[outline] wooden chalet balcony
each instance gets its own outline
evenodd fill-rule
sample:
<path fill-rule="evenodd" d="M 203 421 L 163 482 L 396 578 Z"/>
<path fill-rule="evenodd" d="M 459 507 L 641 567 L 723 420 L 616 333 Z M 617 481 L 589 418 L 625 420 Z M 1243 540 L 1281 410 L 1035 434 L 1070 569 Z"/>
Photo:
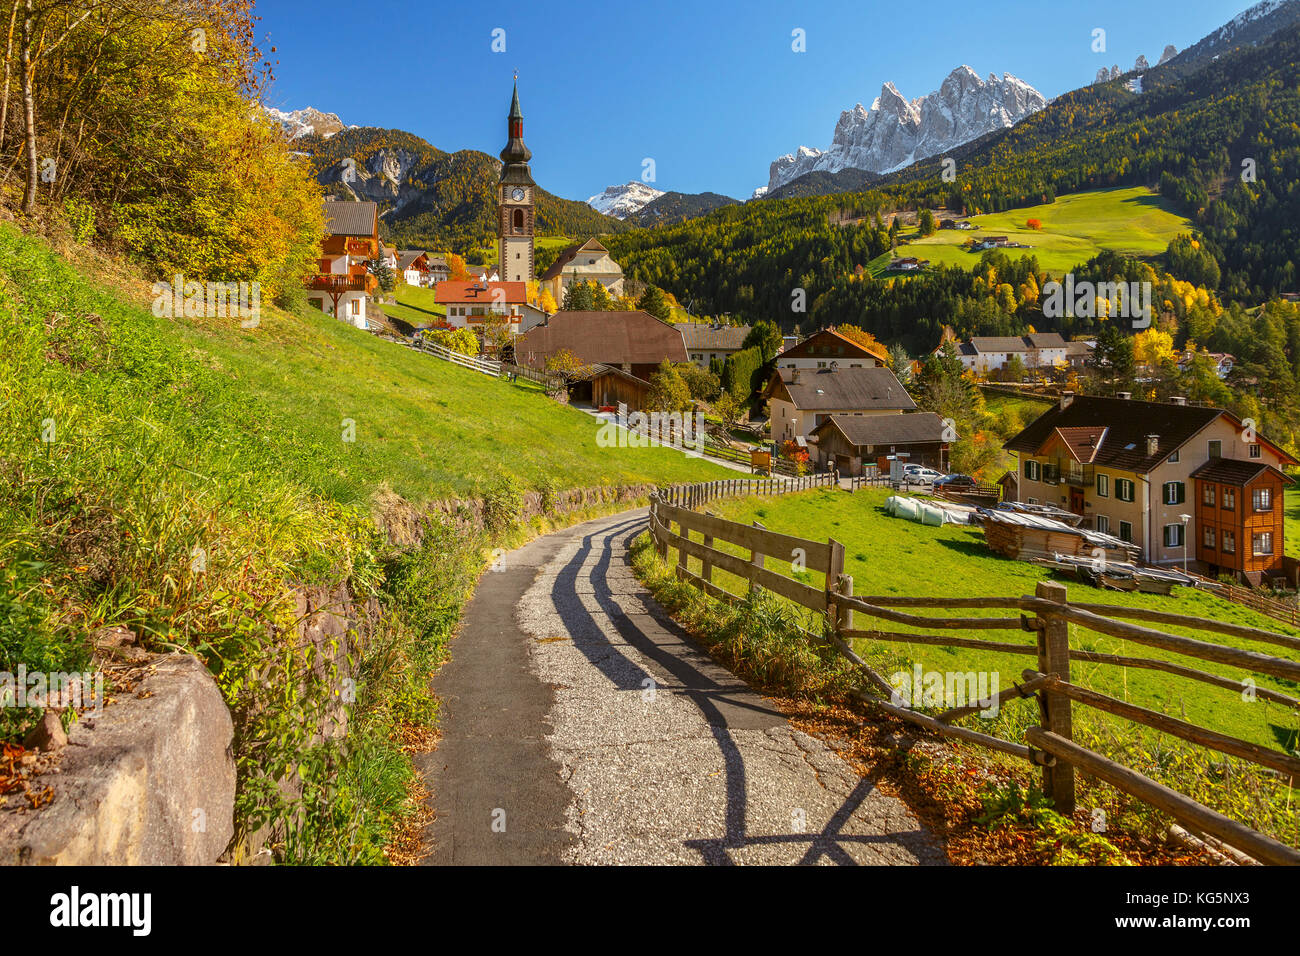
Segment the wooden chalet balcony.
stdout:
<path fill-rule="evenodd" d="M 315 291 L 322 291 L 332 293 L 340 293 L 352 291 L 371 293 L 377 288 L 377 280 L 374 276 L 367 274 L 346 275 L 342 274 L 322 274 L 313 276 L 307 281 L 308 288 Z"/>
<path fill-rule="evenodd" d="M 1090 464 L 1084 464 L 1071 460 L 1056 459 L 1043 463 L 1043 482 L 1054 484 L 1062 484 L 1085 488 L 1093 485 L 1095 478 L 1094 467 Z"/>

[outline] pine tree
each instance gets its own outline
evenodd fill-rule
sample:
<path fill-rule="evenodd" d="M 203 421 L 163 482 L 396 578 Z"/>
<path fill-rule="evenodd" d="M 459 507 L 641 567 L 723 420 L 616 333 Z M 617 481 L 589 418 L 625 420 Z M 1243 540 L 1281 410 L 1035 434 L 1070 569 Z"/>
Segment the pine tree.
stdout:
<path fill-rule="evenodd" d="M 658 286 L 648 285 L 637 302 L 637 308 L 665 321 L 669 320 L 671 316 L 671 310 L 662 290 Z"/>

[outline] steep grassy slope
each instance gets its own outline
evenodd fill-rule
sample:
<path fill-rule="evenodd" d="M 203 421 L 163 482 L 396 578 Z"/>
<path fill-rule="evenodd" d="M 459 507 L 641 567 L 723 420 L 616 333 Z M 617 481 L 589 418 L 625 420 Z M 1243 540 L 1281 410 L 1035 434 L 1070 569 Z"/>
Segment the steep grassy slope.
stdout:
<path fill-rule="evenodd" d="M 300 315 L 264 309 L 259 327 L 241 330 L 236 319 L 164 319 L 129 300 L 148 288 L 126 279 L 127 294 L 110 292 L 89 281 L 39 241 L 0 226 L 0 671 L 71 671 L 97 665 L 93 633 L 105 625 L 130 627 L 149 651 L 189 650 L 208 663 L 235 717 L 239 825 L 249 831 L 264 822 L 279 825 L 278 858 L 306 862 L 384 862 L 384 841 L 411 809 L 405 798 L 411 764 L 401 752 L 402 727 L 428 724 L 437 713 L 427 685 L 490 547 L 511 534 L 523 491 L 731 474 L 665 449 L 599 449 L 593 420 L 542 395 L 404 350 L 305 308 Z M 315 717 L 341 693 L 310 643 L 296 644 L 295 588 L 318 585 L 360 603 L 377 598 L 384 612 L 371 644 L 359 651 L 347 742 L 320 743 Z M 483 531 L 433 515 L 421 522 L 422 545 L 394 545 L 379 531 L 372 516 L 379 507 L 394 509 L 393 492 L 415 504 L 473 494 L 488 500 Z M 0 741 L 21 740 L 38 709 L 0 707 Z M 303 799 L 287 799 L 277 783 L 289 775 L 303 782 Z"/>

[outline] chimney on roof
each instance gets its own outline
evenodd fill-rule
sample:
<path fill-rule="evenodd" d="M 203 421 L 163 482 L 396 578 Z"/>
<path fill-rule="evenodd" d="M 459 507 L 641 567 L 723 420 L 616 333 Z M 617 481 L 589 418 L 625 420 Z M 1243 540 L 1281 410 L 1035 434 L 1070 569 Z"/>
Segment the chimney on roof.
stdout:
<path fill-rule="evenodd" d="M 829 368 L 832 372 L 838 370 L 838 362 L 833 360 L 829 363 Z"/>
<path fill-rule="evenodd" d="M 1187 406 L 1187 400 L 1185 396 L 1173 396 L 1171 399 L 1172 404 L 1179 406 Z"/>
<path fill-rule="evenodd" d="M 791 370 L 791 378 L 790 380 L 792 384 L 798 384 L 800 379 L 800 369 L 796 367 Z"/>
<path fill-rule="evenodd" d="M 1152 434 L 1146 436 L 1146 452 L 1148 457 L 1155 456 L 1158 452 L 1159 435 Z"/>
<path fill-rule="evenodd" d="M 1128 391 L 1122 391 L 1117 393 L 1117 397 L 1121 400 L 1127 401 L 1132 399 L 1132 393 Z"/>
<path fill-rule="evenodd" d="M 1062 393 L 1059 403 L 1060 410 L 1066 410 L 1073 401 L 1075 396 L 1075 392 L 1071 390 L 1065 390 Z"/>

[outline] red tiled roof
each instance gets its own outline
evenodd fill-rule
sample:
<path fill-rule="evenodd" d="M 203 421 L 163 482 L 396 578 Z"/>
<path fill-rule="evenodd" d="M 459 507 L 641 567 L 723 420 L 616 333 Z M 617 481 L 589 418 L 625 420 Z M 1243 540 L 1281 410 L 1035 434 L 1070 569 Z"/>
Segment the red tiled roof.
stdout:
<path fill-rule="evenodd" d="M 502 301 L 497 290 L 504 291 L 504 304 L 525 303 L 527 298 L 527 288 L 525 282 L 486 282 L 475 280 L 473 281 L 443 281 L 436 286 L 436 303 L 441 304 L 452 304 L 473 303 L 494 304 Z"/>

